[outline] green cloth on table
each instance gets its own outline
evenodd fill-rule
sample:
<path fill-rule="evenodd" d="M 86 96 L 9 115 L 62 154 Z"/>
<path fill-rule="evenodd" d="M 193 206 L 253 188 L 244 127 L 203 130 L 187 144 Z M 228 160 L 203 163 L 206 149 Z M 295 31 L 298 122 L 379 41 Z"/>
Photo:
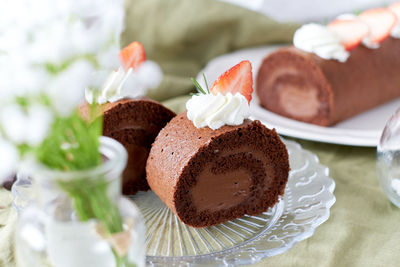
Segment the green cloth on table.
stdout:
<path fill-rule="evenodd" d="M 228 4 L 213 0 L 132 0 L 127 2 L 126 29 L 122 38 L 122 44 L 126 45 L 135 40 L 143 43 L 148 58 L 157 61 L 164 71 L 164 80 L 158 89 L 150 91 L 148 95 L 157 100 L 163 100 L 189 93 L 194 87 L 189 77 L 195 77 L 208 61 L 219 55 L 242 48 L 276 43 L 291 42 L 294 31 L 298 26 L 294 24 L 288 25 L 280 24 L 262 15 Z"/>
<path fill-rule="evenodd" d="M 148 58 L 158 62 L 164 71 L 164 80 L 160 88 L 150 91 L 149 96 L 158 100 L 178 112 L 184 111 L 184 104 L 193 88 L 189 77 L 195 77 L 209 60 L 219 55 L 242 48 L 277 43 L 290 42 L 297 25 L 279 24 L 259 14 L 228 4 L 212 0 L 132 0 L 127 2 L 126 30 L 123 36 L 123 45 L 135 40 L 144 44 Z M 400 220 L 400 210 L 390 203 L 379 186 L 376 178 L 375 163 L 375 149 L 334 145 L 298 140 L 305 148 L 317 154 L 322 164 L 329 166 L 331 176 L 336 182 L 335 196 L 337 200 L 331 211 L 331 215 L 327 222 L 318 227 L 312 237 L 300 242 L 284 254 L 262 260 L 253 266 L 324 266 L 328 267 L 345 266 L 399 266 L 400 234 L 398 227 Z M 13 267 L 12 235 L 15 228 L 16 212 L 11 208 L 11 193 L 0 188 L 0 267 Z"/>
<path fill-rule="evenodd" d="M 336 181 L 336 188 L 334 192 L 336 201 L 331 210 L 330 218 L 317 229 L 312 237 L 298 243 L 288 252 L 262 261 L 254 266 L 320 266 L 325 267 L 348 266 L 363 267 L 380 266 L 384 267 L 399 266 L 400 238 L 399 224 L 400 220 L 400 209 L 391 204 L 380 187 L 376 175 L 376 148 L 364 148 L 326 144 L 301 140 L 295 140 L 305 148 L 317 154 L 321 163 L 329 167 L 331 177 Z"/>

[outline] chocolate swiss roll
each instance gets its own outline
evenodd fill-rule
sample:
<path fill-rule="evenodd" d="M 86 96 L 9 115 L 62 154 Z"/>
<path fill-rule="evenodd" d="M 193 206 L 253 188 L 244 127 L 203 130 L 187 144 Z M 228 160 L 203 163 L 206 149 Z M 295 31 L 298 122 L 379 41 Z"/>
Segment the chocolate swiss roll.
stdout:
<path fill-rule="evenodd" d="M 275 131 L 267 128 L 258 121 L 245 120 L 240 126 L 224 126 L 214 131 L 208 127 L 196 128 L 187 117 L 185 112 L 172 119 L 160 132 L 152 146 L 146 168 L 147 180 L 151 188 L 158 196 L 177 216 L 185 224 L 195 227 L 206 227 L 241 217 L 246 214 L 251 215 L 260 214 L 278 202 L 279 196 L 283 195 L 285 186 L 287 182 L 289 169 L 288 154 L 286 148 Z"/>
<path fill-rule="evenodd" d="M 145 176 L 146 176 L 145 168 L 147 159 L 151 146 L 159 132 L 176 114 L 159 103 L 149 99 L 141 98 L 135 99 L 124 99 L 114 102 L 109 102 L 103 105 L 103 112 L 104 116 L 103 127 L 103 135 L 110 137 L 118 141 L 124 146 L 128 153 L 128 160 L 127 165 L 123 173 L 123 181 L 122 179 L 123 193 L 126 195 L 134 194 L 139 191 L 145 191 L 149 189 Z"/>
<path fill-rule="evenodd" d="M 286 117 L 305 122 L 325 126 L 332 125 L 400 96 L 400 40 L 389 37 L 381 43 L 379 48 L 371 49 L 361 45 L 352 50 L 349 58 L 343 63 L 336 60 L 325 60 L 312 53 L 305 52 L 292 46 L 280 49 L 269 55 L 263 60 L 256 79 L 256 91 L 261 105 L 268 110 Z"/>

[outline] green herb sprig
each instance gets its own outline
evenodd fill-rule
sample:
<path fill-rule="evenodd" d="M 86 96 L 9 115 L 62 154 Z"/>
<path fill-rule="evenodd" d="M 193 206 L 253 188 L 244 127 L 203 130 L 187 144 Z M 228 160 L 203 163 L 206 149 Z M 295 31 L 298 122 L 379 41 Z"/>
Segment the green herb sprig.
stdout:
<path fill-rule="evenodd" d="M 207 80 L 205 74 L 203 73 L 202 75 L 206 86 L 206 90 L 204 90 L 200 84 L 199 84 L 195 78 L 191 78 L 192 81 L 198 93 L 197 94 L 197 95 L 204 94 L 210 94 L 210 92 Z"/>

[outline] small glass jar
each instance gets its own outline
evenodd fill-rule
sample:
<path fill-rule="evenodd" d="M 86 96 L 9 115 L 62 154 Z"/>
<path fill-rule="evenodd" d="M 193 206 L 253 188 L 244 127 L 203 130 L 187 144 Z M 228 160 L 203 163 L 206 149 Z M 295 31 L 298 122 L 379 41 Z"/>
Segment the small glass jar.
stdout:
<path fill-rule="evenodd" d="M 145 266 L 145 231 L 143 219 L 137 207 L 129 200 L 123 197 L 121 193 L 121 175 L 127 160 L 127 155 L 123 146 L 111 138 L 101 137 L 100 151 L 103 157 L 103 164 L 90 170 L 68 172 L 56 171 L 35 164 L 32 173 L 32 194 L 28 197 L 33 203 L 23 203 L 24 207 L 19 210 L 19 217 L 17 226 L 15 247 L 17 266 L 24 267 L 40 266 L 65 267 L 138 267 Z M 92 219 L 94 217 L 82 218 L 82 214 L 100 213 L 105 220 Z M 26 194 L 27 188 L 25 182 L 23 186 Z"/>
<path fill-rule="evenodd" d="M 380 184 L 388 197 L 392 202 L 392 203 L 398 207 L 400 207 L 400 109 L 398 109 L 390 119 L 387 123 L 385 127 L 381 137 L 380 142 L 377 148 L 377 173 Z"/>

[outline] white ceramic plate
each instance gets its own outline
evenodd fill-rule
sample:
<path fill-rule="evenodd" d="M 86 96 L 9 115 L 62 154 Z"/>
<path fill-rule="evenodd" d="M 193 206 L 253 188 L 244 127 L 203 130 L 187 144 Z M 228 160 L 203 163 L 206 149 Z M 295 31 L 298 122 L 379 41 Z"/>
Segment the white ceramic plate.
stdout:
<path fill-rule="evenodd" d="M 400 106 L 400 98 L 351 118 L 334 126 L 328 127 L 322 127 L 289 119 L 266 110 L 258 105 L 258 98 L 254 95 L 255 101 L 252 102 L 251 108 L 254 119 L 258 119 L 266 124 L 269 128 L 275 128 L 279 134 L 308 140 L 347 145 L 376 147 L 379 141 L 380 136 L 386 122 L 390 117 Z M 221 74 L 229 68 L 241 61 L 247 59 L 252 63 L 254 81 L 260 65 L 265 56 L 278 48 L 280 46 L 270 46 L 266 47 L 260 47 L 240 50 L 232 53 L 220 56 L 210 61 L 204 69 L 199 74 L 197 78 L 200 84 L 204 85 L 202 73 L 206 75 L 207 79 L 210 84 Z"/>

